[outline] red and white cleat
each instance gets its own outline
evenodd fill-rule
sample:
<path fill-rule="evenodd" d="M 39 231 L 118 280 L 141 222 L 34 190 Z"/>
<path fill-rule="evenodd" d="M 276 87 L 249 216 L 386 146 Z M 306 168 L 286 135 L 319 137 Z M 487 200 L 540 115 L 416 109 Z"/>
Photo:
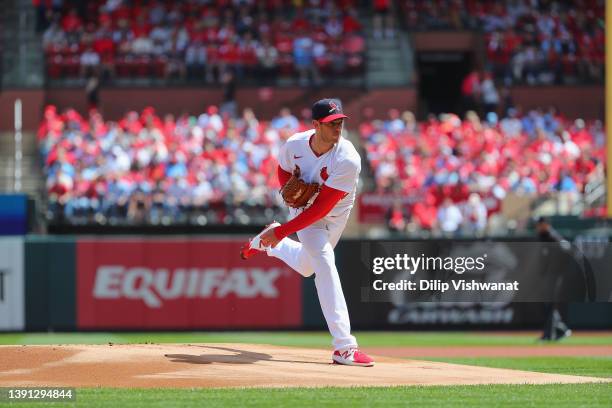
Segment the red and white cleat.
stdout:
<path fill-rule="evenodd" d="M 353 348 L 342 351 L 337 350 L 333 352 L 332 359 L 335 364 L 369 367 L 374 366 L 374 360 L 366 354 L 360 351 L 356 348 Z"/>
<path fill-rule="evenodd" d="M 277 222 L 273 222 L 267 226 L 257 235 L 253 238 L 247 243 L 242 246 L 240 253 L 241 258 L 245 260 L 257 253 L 269 248 L 262 246 L 260 238 L 263 234 L 269 230 L 277 227 L 281 225 L 281 224 Z"/>

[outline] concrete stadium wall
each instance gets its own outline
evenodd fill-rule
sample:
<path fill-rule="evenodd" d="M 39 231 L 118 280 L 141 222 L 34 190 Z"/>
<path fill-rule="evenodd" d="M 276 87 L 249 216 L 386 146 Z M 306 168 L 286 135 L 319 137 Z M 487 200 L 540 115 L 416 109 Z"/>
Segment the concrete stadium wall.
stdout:
<path fill-rule="evenodd" d="M 356 128 L 363 118 L 363 110 L 368 107 L 373 109 L 374 118 L 385 119 L 390 108 L 417 111 L 417 89 L 411 87 L 399 88 L 386 88 L 367 91 L 359 88 L 335 88 L 314 90 L 295 88 L 245 88 L 237 90 L 237 101 L 240 109 L 251 106 L 261 119 L 270 119 L 276 115 L 282 107 L 287 106 L 298 116 L 303 109 L 308 109 L 313 101 L 325 97 L 339 97 L 343 101 L 345 110 L 351 119 L 348 124 L 349 128 Z M 152 106 L 161 114 L 202 113 L 207 105 L 222 103 L 222 90 L 215 88 L 103 88 L 100 92 L 100 109 L 106 118 L 117 121 L 128 110 L 141 110 L 147 106 Z M 514 102 L 526 109 L 541 107 L 556 106 L 562 113 L 571 118 L 580 117 L 587 119 L 603 118 L 604 99 L 604 90 L 602 86 L 560 86 L 558 87 L 515 87 L 510 90 Z M 12 131 L 14 127 L 14 103 L 17 98 L 21 98 L 23 103 L 23 127 L 25 131 L 34 131 L 38 128 L 45 104 L 55 104 L 59 109 L 74 108 L 84 115 L 88 108 L 84 89 L 63 88 L 42 90 L 5 90 L 0 93 L 0 131 Z"/>
<path fill-rule="evenodd" d="M 604 111 L 605 97 L 603 85 L 593 85 L 591 86 L 539 86 L 535 87 L 531 86 L 516 86 L 511 88 L 510 92 L 515 105 L 520 106 L 525 110 L 532 109 L 540 107 L 545 108 L 550 106 L 554 106 L 564 115 L 569 118 L 598 119 L 604 120 Z"/>
<path fill-rule="evenodd" d="M 452 51 L 454 52 L 473 51 L 478 46 L 479 34 L 469 31 L 458 32 L 454 31 L 429 31 L 425 32 L 417 32 L 412 35 L 414 49 L 418 52 Z"/>
<path fill-rule="evenodd" d="M 22 99 L 22 122 L 23 130 L 28 131 L 32 131 L 37 129 L 42 117 L 43 107 L 45 103 L 45 92 L 42 90 L 22 90 L 5 90 L 0 93 L 0 131 L 14 131 L 14 104 L 17 99 Z"/>
<path fill-rule="evenodd" d="M 337 97 L 343 101 L 345 112 L 350 116 L 352 124 L 357 124 L 361 121 L 363 107 L 373 107 L 375 117 L 384 118 L 388 110 L 394 108 L 416 110 L 416 91 L 412 88 L 399 88 L 376 90 L 368 92 L 358 88 L 337 88 L 316 90 L 297 88 L 245 88 L 237 90 L 237 102 L 240 110 L 251 106 L 259 118 L 270 119 L 279 113 L 281 108 L 287 106 L 299 117 L 302 109 L 309 109 L 313 101 L 327 97 Z M 148 106 L 152 106 L 160 113 L 172 113 L 176 115 L 183 113 L 202 113 L 208 105 L 220 105 L 223 100 L 223 93 L 221 88 L 167 88 L 163 89 L 147 88 L 109 88 L 100 90 L 100 109 L 106 119 L 117 120 L 128 110 L 135 110 L 139 111 Z M 71 107 L 82 113 L 87 113 L 87 104 L 84 91 L 80 89 L 52 89 L 47 91 L 46 103 L 55 104 L 60 110 Z"/>
<path fill-rule="evenodd" d="M 251 106 L 260 118 L 270 119 L 276 115 L 282 107 L 287 106 L 298 116 L 302 109 L 308 109 L 313 101 L 326 97 L 338 97 L 343 101 L 345 110 L 355 124 L 361 121 L 363 107 L 372 107 L 376 118 L 386 118 L 387 111 L 392 108 L 416 110 L 416 91 L 412 88 L 399 88 L 376 90 L 369 92 L 356 88 L 337 88 L 316 90 L 297 88 L 263 88 L 246 88 L 237 90 L 237 101 L 240 109 Z M 128 110 L 141 110 L 145 107 L 152 106 L 160 113 L 172 113 L 176 115 L 183 113 L 201 113 L 209 105 L 221 105 L 223 96 L 221 88 L 103 88 L 100 92 L 100 109 L 106 119 L 117 120 Z M 56 105 L 60 111 L 72 107 L 82 114 L 87 114 L 88 106 L 85 91 L 80 88 L 53 88 L 45 90 L 6 90 L 0 93 L 0 131 L 10 131 L 14 129 L 14 103 L 17 98 L 21 98 L 23 103 L 23 130 L 36 131 L 42 117 L 43 109 L 46 104 Z"/>

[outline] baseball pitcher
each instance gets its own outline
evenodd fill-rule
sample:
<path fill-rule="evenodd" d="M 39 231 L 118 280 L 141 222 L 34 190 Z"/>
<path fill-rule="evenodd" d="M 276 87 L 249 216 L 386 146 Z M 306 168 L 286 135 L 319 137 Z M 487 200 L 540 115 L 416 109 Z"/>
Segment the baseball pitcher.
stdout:
<path fill-rule="evenodd" d="M 334 249 L 344 229 L 355 200 L 356 188 L 361 167 L 360 156 L 352 144 L 341 135 L 345 118 L 340 101 L 336 99 L 322 99 L 312 106 L 313 129 L 293 135 L 280 150 L 278 173 L 283 198 L 289 209 L 289 221 L 281 225 L 275 221 L 242 247 L 241 255 L 244 260 L 261 251 L 280 259 L 306 278 L 315 273 L 315 283 L 321 307 L 333 340 L 334 351 L 332 357 L 333 362 L 346 365 L 373 366 L 374 360 L 359 350 L 355 337 L 351 335 L 349 316 L 335 262 Z M 296 232 L 300 242 L 287 237 Z"/>

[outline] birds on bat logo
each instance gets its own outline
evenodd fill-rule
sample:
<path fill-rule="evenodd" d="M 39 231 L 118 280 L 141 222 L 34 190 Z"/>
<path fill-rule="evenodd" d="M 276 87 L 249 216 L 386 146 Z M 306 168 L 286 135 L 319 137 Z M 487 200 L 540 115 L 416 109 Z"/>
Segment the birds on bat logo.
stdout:
<path fill-rule="evenodd" d="M 329 113 L 332 113 L 338 109 L 338 107 L 336 103 L 334 102 L 330 102 L 329 105 L 331 109 L 330 108 Z"/>

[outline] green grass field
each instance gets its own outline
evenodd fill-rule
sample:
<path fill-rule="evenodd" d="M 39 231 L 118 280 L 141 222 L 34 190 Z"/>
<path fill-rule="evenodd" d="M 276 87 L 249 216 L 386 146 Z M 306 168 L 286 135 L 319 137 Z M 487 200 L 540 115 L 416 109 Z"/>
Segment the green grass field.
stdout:
<path fill-rule="evenodd" d="M 503 406 L 538 407 L 612 407 L 612 383 L 602 384 L 454 386 L 450 387 L 377 387 L 307 389 L 303 388 L 267 389 L 114 389 L 106 388 L 77 390 L 77 402 L 65 406 L 103 407 L 112 405 L 118 407 L 172 407 L 193 406 L 218 407 L 239 406 L 284 407 L 313 406 L 359 407 L 378 406 L 469 406 L 480 407 Z M 60 344 L 153 343 L 253 343 L 307 347 L 329 347 L 329 334 L 321 332 L 292 332 L 192 333 L 188 332 L 170 333 L 88 333 L 0 334 L 0 344 Z M 501 345 L 538 345 L 532 334 L 438 333 L 364 332 L 356 334 L 362 347 L 397 346 L 437 346 L 441 347 Z M 545 372 L 612 378 L 612 356 L 604 357 L 437 358 L 428 358 L 435 361 Z M 572 345 L 612 345 L 612 335 L 582 335 L 578 334 L 558 344 Z M 0 405 L 22 407 L 60 406 L 60 404 L 37 402 Z"/>
<path fill-rule="evenodd" d="M 61 406 L 106 407 L 111 406 L 122 407 L 190 407 L 194 406 L 211 407 L 284 407 L 291 408 L 304 406 L 323 407 L 379 407 L 400 406 L 423 407 L 549 407 L 610 407 L 612 387 L 606 384 L 585 384 L 581 385 L 510 385 L 431 387 L 388 387 L 384 388 L 364 387 L 346 389 L 334 388 L 307 389 L 303 388 L 287 389 L 186 389 L 176 390 L 164 389 L 142 390 L 116 389 L 78 389 L 77 402 Z M 4 406 L 27 407 L 60 406 L 60 403 L 8 403 Z"/>
<path fill-rule="evenodd" d="M 331 336 L 326 332 L 123 332 L 103 333 L 93 332 L 91 333 L 0 333 L 0 344 L 104 344 L 109 342 L 118 343 L 242 343 L 305 347 L 331 347 Z M 492 334 L 480 332 L 474 333 L 456 332 L 355 332 L 361 347 L 398 346 L 516 346 L 543 344 L 536 340 L 536 334 L 516 333 Z M 612 345 L 612 332 L 591 335 L 579 333 L 556 344 L 569 345 Z"/>

